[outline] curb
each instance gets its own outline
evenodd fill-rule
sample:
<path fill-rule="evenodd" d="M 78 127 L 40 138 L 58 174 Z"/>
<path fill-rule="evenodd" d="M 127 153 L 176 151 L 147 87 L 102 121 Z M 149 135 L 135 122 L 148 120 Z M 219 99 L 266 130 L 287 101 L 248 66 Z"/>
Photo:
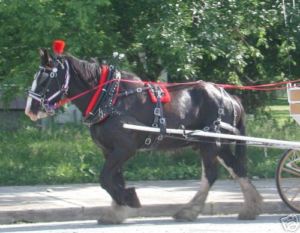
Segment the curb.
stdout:
<path fill-rule="evenodd" d="M 61 208 L 39 209 L 26 210 L 8 211 L 0 211 L 0 224 L 10 224 L 22 222 L 29 222 L 27 223 L 36 222 L 68 221 L 83 220 L 97 220 L 99 216 L 108 211 L 111 208 L 108 206 L 100 207 L 75 207 Z M 134 209 L 130 215 L 129 218 L 140 217 L 162 217 L 174 215 L 184 204 L 155 204 L 153 205 L 146 205 L 138 209 Z M 207 202 L 202 214 L 206 215 L 227 214 L 237 214 L 242 206 L 242 202 Z M 264 202 L 262 206 L 262 214 L 287 214 L 292 212 L 284 203 L 275 201 L 276 202 Z"/>

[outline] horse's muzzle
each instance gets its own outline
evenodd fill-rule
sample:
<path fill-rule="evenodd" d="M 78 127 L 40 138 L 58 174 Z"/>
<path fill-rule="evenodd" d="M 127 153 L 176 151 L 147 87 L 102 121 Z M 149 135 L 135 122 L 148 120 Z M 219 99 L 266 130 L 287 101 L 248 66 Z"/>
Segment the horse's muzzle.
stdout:
<path fill-rule="evenodd" d="M 33 121 L 37 121 L 39 119 L 45 118 L 49 116 L 47 113 L 40 111 L 36 114 L 35 114 L 30 111 L 25 111 L 25 114 Z"/>

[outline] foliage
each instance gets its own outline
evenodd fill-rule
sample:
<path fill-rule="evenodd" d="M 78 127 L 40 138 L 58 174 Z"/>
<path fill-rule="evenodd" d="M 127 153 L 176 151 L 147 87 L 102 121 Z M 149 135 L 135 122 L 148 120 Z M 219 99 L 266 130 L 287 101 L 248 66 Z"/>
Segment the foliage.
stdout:
<path fill-rule="evenodd" d="M 0 166 L 1 173 L 0 178 L 0 185 L 48 183 L 82 182 L 95 181 L 96 176 L 103 160 L 101 152 L 96 149 L 88 133 L 84 128 L 72 125 L 73 126 L 65 126 L 59 129 L 55 129 L 43 130 L 35 127 L 29 126 L 14 132 L 3 131 L 0 135 L 0 155 L 1 159 Z"/>
<path fill-rule="evenodd" d="M 115 16 L 109 13 L 104 15 L 98 13 L 107 9 L 110 0 L 66 1 L 40 0 L 12 1 L 8 0 L 4 0 L 0 2 L 0 22 L 1 26 L 0 33 L 1 37 L 0 44 L 0 87 L 4 88 L 9 86 L 8 91 L 9 97 L 13 96 L 17 92 L 22 94 L 24 90 L 32 81 L 33 74 L 37 69 L 39 60 L 37 50 L 42 47 L 49 48 L 53 40 L 59 38 L 66 40 L 69 52 L 84 57 L 94 56 L 101 53 L 104 55 L 110 53 L 116 45 L 116 36 L 111 39 L 110 35 L 113 34 L 111 22 Z"/>
<path fill-rule="evenodd" d="M 267 83 L 300 75 L 298 66 L 299 60 L 299 53 L 296 48 L 299 47 L 299 6 L 292 6 L 288 2 L 285 6 L 288 16 L 286 24 L 282 13 L 283 6 L 281 1 L 233 1 L 181 1 L 165 1 L 156 9 L 157 15 L 152 22 L 148 21 L 145 28 L 137 33 L 137 42 L 149 58 L 144 67 L 148 67 L 160 60 L 161 66 L 167 68 L 171 81 L 180 80 L 202 79 L 211 81 L 244 85 L 250 84 Z M 253 93 L 245 92 L 239 94 L 243 97 L 244 103 L 248 110 L 252 110 L 263 103 L 268 95 L 261 93 Z M 154 79 L 158 74 L 150 74 Z M 154 17 L 150 14 L 149 19 Z"/>
<path fill-rule="evenodd" d="M 124 1 L 110 0 L 72 0 L 68 1 L 38 0 L 15 1 L 1 0 L 0 5 L 0 88 L 7 89 L 5 97 L 12 97 L 17 93 L 22 94 L 25 87 L 29 85 L 38 65 L 36 48 L 41 47 L 50 47 L 52 39 L 61 38 L 67 40 L 67 51 L 81 58 L 97 57 L 101 59 L 108 59 L 114 51 L 125 52 L 126 56 L 125 66 L 138 74 L 144 79 L 156 80 L 163 69 L 167 69 L 169 76 L 169 81 L 181 81 L 198 79 L 235 84 L 248 84 L 267 83 L 299 76 L 299 46 L 300 4 L 290 0 L 285 1 L 237 0 L 216 1 L 212 0 L 199 1 L 193 0 L 128 0 Z M 250 110 L 262 105 L 269 95 L 249 92 L 239 93 L 243 97 L 245 105 Z"/>

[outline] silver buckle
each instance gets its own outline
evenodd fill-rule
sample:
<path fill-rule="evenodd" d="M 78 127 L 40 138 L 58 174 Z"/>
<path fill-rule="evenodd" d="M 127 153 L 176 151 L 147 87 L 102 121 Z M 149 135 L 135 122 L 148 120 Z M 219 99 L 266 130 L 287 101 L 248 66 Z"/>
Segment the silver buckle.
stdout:
<path fill-rule="evenodd" d="M 219 108 L 218 111 L 219 116 L 220 115 L 224 115 L 224 108 Z"/>
<path fill-rule="evenodd" d="M 210 127 L 206 126 L 207 127 L 204 127 L 203 131 L 207 132 L 210 131 Z"/>
<path fill-rule="evenodd" d="M 157 139 L 158 141 L 162 141 L 163 139 L 163 135 L 159 135 Z"/>
<path fill-rule="evenodd" d="M 158 124 L 157 123 L 153 123 L 152 126 L 153 127 L 157 128 L 158 126 Z"/>
<path fill-rule="evenodd" d="M 159 122 L 160 120 L 160 124 L 164 125 L 166 123 L 166 119 L 164 118 L 160 118 Z"/>
<path fill-rule="evenodd" d="M 155 108 L 154 111 L 154 115 L 156 116 L 160 116 L 161 114 L 160 108 Z"/>
<path fill-rule="evenodd" d="M 147 137 L 149 138 L 146 138 L 145 143 L 145 145 L 149 146 L 150 145 L 152 141 L 151 138 Z"/>

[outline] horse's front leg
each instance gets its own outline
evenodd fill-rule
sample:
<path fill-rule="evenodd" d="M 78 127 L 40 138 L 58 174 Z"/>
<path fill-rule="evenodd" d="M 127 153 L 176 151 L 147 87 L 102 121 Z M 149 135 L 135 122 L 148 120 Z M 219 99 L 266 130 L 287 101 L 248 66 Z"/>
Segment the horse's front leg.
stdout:
<path fill-rule="evenodd" d="M 125 187 L 125 182 L 122 169 L 121 169 L 115 174 L 114 179 L 114 184 L 118 187 L 124 191 L 121 191 L 121 198 L 118 199 L 122 201 L 121 202 L 117 202 L 114 198 L 115 203 L 119 205 L 126 205 L 133 208 L 137 208 L 141 207 L 141 205 L 139 199 L 137 195 L 134 187 L 126 188 Z"/>
<path fill-rule="evenodd" d="M 100 175 L 100 181 L 101 187 L 105 189 L 109 193 L 113 200 L 112 209 L 106 212 L 100 216 L 99 223 L 120 223 L 124 221 L 132 211 L 130 207 L 137 208 L 141 206 L 138 198 L 134 188 L 125 188 L 125 183 L 122 171 L 122 167 L 125 161 L 130 158 L 133 153 L 127 150 L 123 149 L 117 149 L 106 155 L 106 161 Z"/>

